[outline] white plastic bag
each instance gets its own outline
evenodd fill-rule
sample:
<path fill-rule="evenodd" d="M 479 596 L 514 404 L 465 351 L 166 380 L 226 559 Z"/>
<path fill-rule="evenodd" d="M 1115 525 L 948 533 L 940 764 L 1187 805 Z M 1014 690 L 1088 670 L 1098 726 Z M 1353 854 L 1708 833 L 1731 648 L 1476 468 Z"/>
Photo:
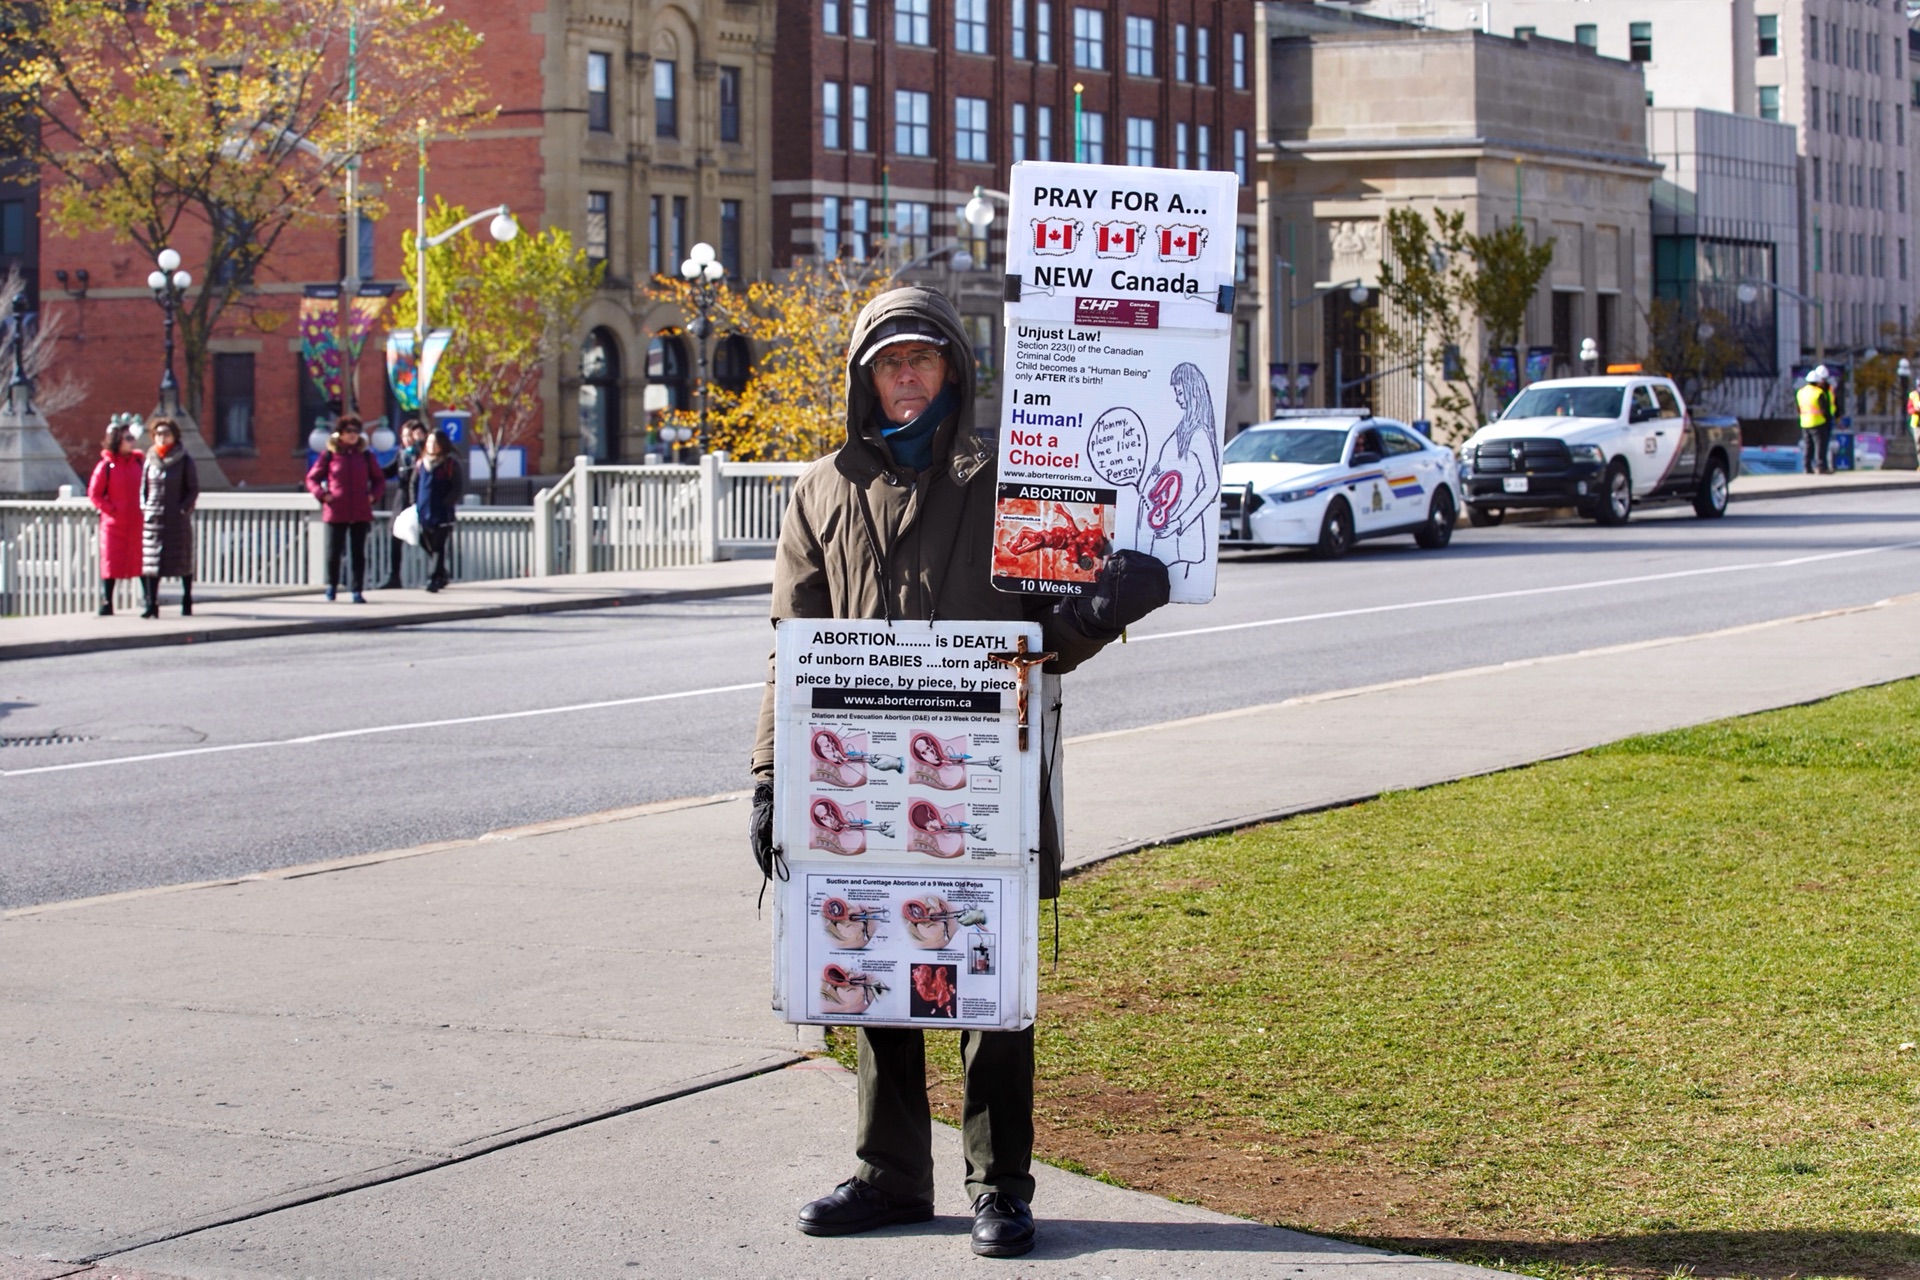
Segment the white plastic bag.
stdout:
<path fill-rule="evenodd" d="M 420 544 L 421 528 L 417 506 L 409 506 L 394 517 L 392 528 L 392 536 L 416 548 Z"/>

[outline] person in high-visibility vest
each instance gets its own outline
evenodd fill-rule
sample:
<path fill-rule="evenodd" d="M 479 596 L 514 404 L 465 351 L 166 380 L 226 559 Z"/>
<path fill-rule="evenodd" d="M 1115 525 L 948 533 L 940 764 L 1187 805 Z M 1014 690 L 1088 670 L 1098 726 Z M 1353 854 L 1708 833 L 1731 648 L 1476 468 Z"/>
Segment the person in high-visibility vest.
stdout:
<path fill-rule="evenodd" d="M 1916 442 L 1920 442 L 1920 387 L 1917 387 L 1908 393 L 1906 405 L 1909 421 L 1909 428 L 1916 438 Z"/>
<path fill-rule="evenodd" d="M 1828 464 L 1832 420 L 1834 407 L 1829 387 L 1830 373 L 1823 364 L 1807 373 L 1805 383 L 1796 394 L 1802 438 L 1804 469 L 1809 474 L 1831 474 L 1831 468 Z"/>

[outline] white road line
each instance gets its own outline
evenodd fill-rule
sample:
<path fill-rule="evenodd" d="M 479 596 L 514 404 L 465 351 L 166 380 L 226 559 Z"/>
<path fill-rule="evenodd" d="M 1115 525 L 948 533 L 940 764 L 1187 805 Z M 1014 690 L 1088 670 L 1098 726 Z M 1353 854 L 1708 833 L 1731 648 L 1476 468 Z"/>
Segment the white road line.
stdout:
<path fill-rule="evenodd" d="M 0 771 L 1 779 L 212 754 L 314 744 L 364 736 L 494 722 L 653 703 L 765 688 L 763 681 L 526 710 L 390 725 L 365 727 L 283 739 L 226 744 L 55 765 Z"/>
<path fill-rule="evenodd" d="M 1793 567 L 1896 550 L 1920 547 L 1918 540 L 1770 561 L 1733 564 L 1585 582 L 1554 585 L 1347 609 L 1140 635 L 1128 635 L 1129 645 L 1179 638 L 1422 609 L 1591 590 L 1711 575 Z"/>

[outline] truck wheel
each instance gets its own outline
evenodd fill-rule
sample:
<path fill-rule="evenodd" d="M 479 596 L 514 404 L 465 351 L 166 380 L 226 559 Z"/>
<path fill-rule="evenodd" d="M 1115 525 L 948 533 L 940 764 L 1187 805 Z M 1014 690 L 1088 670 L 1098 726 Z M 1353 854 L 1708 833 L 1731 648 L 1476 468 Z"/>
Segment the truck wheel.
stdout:
<path fill-rule="evenodd" d="M 1468 503 L 1468 517 L 1470 526 L 1477 528 L 1491 527 L 1500 525 L 1504 519 L 1505 511 L 1500 508 L 1488 508 Z"/>
<path fill-rule="evenodd" d="M 1701 481 L 1693 501 L 1693 506 L 1697 516 L 1704 519 L 1719 518 L 1725 514 L 1729 499 L 1729 484 L 1727 468 L 1724 462 L 1717 457 L 1711 461 L 1707 472 Z"/>
<path fill-rule="evenodd" d="M 1324 517 L 1319 539 L 1313 551 L 1321 558 L 1331 560 L 1341 558 L 1351 549 L 1354 541 L 1354 527 L 1350 509 L 1344 499 L 1335 499 L 1329 505 Z"/>
<path fill-rule="evenodd" d="M 1427 521 L 1414 535 L 1417 546 L 1423 549 L 1432 550 L 1442 549 L 1448 545 L 1451 539 L 1456 521 L 1456 510 L 1450 493 L 1444 486 L 1434 496 L 1430 505 Z"/>
<path fill-rule="evenodd" d="M 1624 463 L 1616 459 L 1606 468 L 1595 507 L 1594 517 L 1601 526 L 1623 526 L 1629 519 L 1633 504 L 1630 475 Z"/>

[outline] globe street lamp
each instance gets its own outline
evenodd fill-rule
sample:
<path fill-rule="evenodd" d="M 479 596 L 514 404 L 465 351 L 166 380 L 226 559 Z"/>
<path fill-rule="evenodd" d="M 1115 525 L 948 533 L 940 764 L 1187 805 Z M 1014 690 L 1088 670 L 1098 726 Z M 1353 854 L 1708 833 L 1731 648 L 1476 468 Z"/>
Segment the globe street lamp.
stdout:
<path fill-rule="evenodd" d="M 697 341 L 699 382 L 700 386 L 699 447 L 704 452 L 708 446 L 709 378 L 708 369 L 708 340 L 712 331 L 712 315 L 721 281 L 726 273 L 712 246 L 703 241 L 694 245 L 689 256 L 681 265 L 681 274 L 691 285 L 696 316 L 690 328 Z"/>
<path fill-rule="evenodd" d="M 150 273 L 147 282 L 164 314 L 164 334 L 165 362 L 160 387 L 160 401 L 163 413 L 178 413 L 178 385 L 174 372 L 174 334 L 177 310 L 182 296 L 192 283 L 190 273 L 180 269 L 181 258 L 178 252 L 170 248 L 164 248 L 156 256 L 157 269 Z"/>

